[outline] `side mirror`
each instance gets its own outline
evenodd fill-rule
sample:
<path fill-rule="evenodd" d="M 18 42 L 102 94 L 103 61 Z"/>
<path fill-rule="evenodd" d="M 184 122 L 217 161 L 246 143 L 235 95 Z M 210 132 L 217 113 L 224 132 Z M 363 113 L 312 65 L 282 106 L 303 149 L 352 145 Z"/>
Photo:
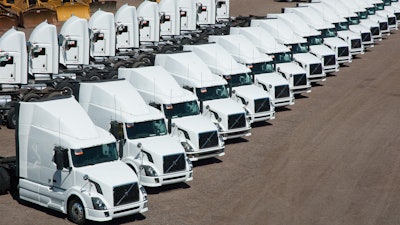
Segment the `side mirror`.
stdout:
<path fill-rule="evenodd" d="M 110 125 L 111 125 L 110 129 L 110 133 L 118 140 L 120 140 L 124 139 L 123 126 L 123 124 L 118 122 L 119 121 L 111 121 Z"/>
<path fill-rule="evenodd" d="M 61 170 L 65 168 L 67 169 L 70 167 L 68 157 L 68 153 L 67 149 L 65 149 L 59 146 L 56 146 L 54 149 L 55 153 L 54 154 L 54 161 L 56 165 L 57 170 Z"/>

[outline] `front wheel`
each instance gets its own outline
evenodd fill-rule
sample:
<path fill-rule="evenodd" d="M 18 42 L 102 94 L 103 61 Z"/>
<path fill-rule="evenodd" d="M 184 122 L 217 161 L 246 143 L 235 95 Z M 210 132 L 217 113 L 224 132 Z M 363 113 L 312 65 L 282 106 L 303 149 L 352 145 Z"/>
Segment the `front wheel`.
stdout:
<path fill-rule="evenodd" d="M 84 207 L 82 203 L 79 199 L 75 198 L 72 198 L 68 204 L 68 216 L 70 220 L 74 223 L 81 225 L 85 224 L 86 219 L 85 218 L 85 214 Z"/>

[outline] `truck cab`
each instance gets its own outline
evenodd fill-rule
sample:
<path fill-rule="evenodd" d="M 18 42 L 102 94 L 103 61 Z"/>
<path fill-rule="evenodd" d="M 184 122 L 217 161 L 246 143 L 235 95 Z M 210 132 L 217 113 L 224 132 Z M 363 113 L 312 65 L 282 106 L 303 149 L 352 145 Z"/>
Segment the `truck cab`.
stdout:
<path fill-rule="evenodd" d="M 235 61 L 235 59 L 221 46 L 214 43 L 207 43 L 209 44 L 191 45 L 185 45 L 183 50 L 191 51 L 201 58 L 211 71 L 213 73 L 225 79 L 232 88 L 231 98 L 236 101 L 242 104 L 251 119 L 251 123 L 273 119 L 275 118 L 275 110 L 270 99 L 269 93 L 264 90 L 255 84 L 254 83 L 254 75 L 251 74 L 251 70 L 246 66 Z"/>
<path fill-rule="evenodd" d="M 126 164 L 119 160 L 115 138 L 108 132 L 94 125 L 92 121 L 76 100 L 72 97 L 60 97 L 36 102 L 19 102 L 19 118 L 16 132 L 18 188 L 19 198 L 39 205 L 48 208 L 67 214 L 72 222 L 83 224 L 85 220 L 102 221 L 109 221 L 115 218 L 126 216 L 147 211 L 147 195 L 134 172 Z"/>
<path fill-rule="evenodd" d="M 223 139 L 214 123 L 200 115 L 200 110 L 196 98 L 193 94 L 179 86 L 172 76 L 164 68 L 157 66 L 150 66 L 152 67 L 134 68 L 136 69 L 122 68 L 119 69 L 119 77 L 124 78 L 134 86 L 146 102 L 160 110 L 165 116 L 168 126 L 168 131 L 173 138 L 179 141 L 185 150 L 187 155 L 191 161 L 195 161 L 207 158 L 222 156 L 225 154 L 225 145 Z"/>
<path fill-rule="evenodd" d="M 311 85 L 307 77 L 306 72 L 304 69 L 294 62 L 292 55 L 289 49 L 285 47 L 286 53 L 286 63 L 282 64 L 276 63 L 276 57 L 269 57 L 259 51 L 257 47 L 253 44 L 258 44 L 253 42 L 241 34 L 230 34 L 232 35 L 220 36 L 210 36 L 209 39 L 210 42 L 215 42 L 223 47 L 227 50 L 239 61 L 238 59 L 243 58 L 241 61 L 246 58 L 255 57 L 251 55 L 254 55 L 259 58 L 263 59 L 264 62 L 267 62 L 270 58 L 270 63 L 281 76 L 289 82 L 290 91 L 289 95 L 285 94 L 286 97 L 291 97 L 294 95 L 292 94 L 311 93 Z M 263 42 L 267 43 L 264 38 Z M 234 30 L 231 28 L 232 32 Z"/>
<path fill-rule="evenodd" d="M 302 6 L 309 7 L 317 12 L 325 21 L 334 25 L 337 31 L 337 36 L 343 40 L 348 43 L 350 54 L 354 56 L 365 53 L 364 45 L 363 45 L 360 33 L 353 32 L 349 30 L 349 22 L 344 18 L 336 14 L 331 8 L 326 5 L 322 3 L 301 3 L 298 5 Z"/>
<path fill-rule="evenodd" d="M 309 47 L 309 52 L 321 60 L 323 64 L 323 68 L 325 73 L 331 73 L 339 71 L 339 65 L 336 58 L 335 52 L 327 46 L 323 44 L 323 39 L 321 35 L 321 32 L 316 30 L 308 25 L 302 18 L 297 15 L 293 13 L 282 13 L 280 14 L 268 14 L 267 17 L 270 18 L 276 18 L 282 21 L 288 25 L 295 34 L 301 37 L 306 39 Z"/>
<path fill-rule="evenodd" d="M 307 7 L 299 7 L 293 8 L 289 7 L 284 9 L 284 13 L 293 13 L 297 15 L 301 18 L 312 27 L 318 31 L 320 31 L 323 38 L 324 44 L 331 48 L 331 49 L 335 51 L 337 61 L 339 64 L 348 63 L 352 63 L 352 56 L 350 53 L 350 48 L 347 42 L 337 37 L 337 31 L 336 27 L 332 24 L 324 20 L 323 16 L 322 16 L 316 11 L 311 8 Z"/>
<path fill-rule="evenodd" d="M 340 0 L 335 2 L 331 1 L 321 0 L 323 4 L 329 8 L 334 12 L 341 17 L 345 18 L 348 22 L 348 26 L 350 31 L 361 34 L 361 40 L 364 46 L 367 47 L 372 47 L 374 46 L 374 42 L 372 36 L 372 30 L 370 29 L 376 29 L 377 25 L 372 26 L 374 27 L 368 26 L 368 27 L 363 24 L 361 24 L 358 15 L 354 12 L 352 12 L 342 4 Z"/>
<path fill-rule="evenodd" d="M 229 98 L 228 84 L 227 81 L 211 72 L 208 67 L 197 55 L 192 52 L 177 52 L 179 53 L 163 54 L 157 54 L 155 60 L 155 65 L 161 66 L 168 71 L 180 86 L 195 94 L 200 102 L 200 110 L 202 111 L 202 115 L 209 119 L 218 126 L 219 132 L 223 137 L 224 140 L 228 139 L 244 137 L 251 135 L 250 119 L 246 114 L 246 112 L 242 105 Z"/>
<path fill-rule="evenodd" d="M 129 4 L 124 4 L 119 8 L 115 14 L 116 45 L 116 51 L 122 52 L 126 51 L 130 51 L 133 49 L 139 48 L 139 24 L 137 16 L 137 12 L 136 7 L 128 5 Z"/>
<path fill-rule="evenodd" d="M 399 13 L 399 10 L 393 7 L 389 6 L 385 6 L 385 3 L 381 0 L 366 0 L 367 3 L 373 5 L 375 9 L 375 14 L 383 17 L 387 17 L 388 19 L 388 23 L 390 31 L 391 30 L 398 30 L 398 22 L 395 13 Z"/>
<path fill-rule="evenodd" d="M 309 47 L 308 43 L 306 39 L 301 37 L 294 33 L 291 27 L 287 25 L 284 21 L 277 19 L 253 19 L 251 22 L 251 26 L 258 27 L 265 29 L 281 44 L 285 45 L 290 49 L 293 56 L 294 61 L 306 71 L 307 79 L 311 82 L 317 82 L 326 80 L 326 74 L 323 68 L 322 60 L 313 55 L 309 51 Z"/>
<path fill-rule="evenodd" d="M 158 5 L 156 2 L 146 1 L 145 1 L 141 3 L 137 9 L 138 18 L 139 22 L 139 35 L 140 39 L 139 39 L 141 44 L 150 45 L 154 45 L 154 44 L 159 42 L 160 40 L 160 17 Z"/>
<path fill-rule="evenodd" d="M 128 82 L 124 80 L 116 80 L 113 81 L 81 82 L 79 90 L 79 103 L 88 114 L 95 124 L 104 129 L 111 131 L 118 143 L 119 157 L 133 169 L 140 179 L 142 186 L 155 187 L 174 183 L 187 182 L 193 179 L 192 163 L 187 158 L 185 151 L 180 142 L 168 135 L 168 133 L 164 115 L 159 110 L 147 105 L 135 88 Z"/>

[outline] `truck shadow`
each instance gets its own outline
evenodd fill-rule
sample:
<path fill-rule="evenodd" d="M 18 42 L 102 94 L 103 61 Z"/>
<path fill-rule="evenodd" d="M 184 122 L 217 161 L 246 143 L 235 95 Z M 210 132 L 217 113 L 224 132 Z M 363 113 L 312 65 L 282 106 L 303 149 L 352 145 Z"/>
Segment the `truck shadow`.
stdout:
<path fill-rule="evenodd" d="M 272 126 L 272 124 L 266 121 L 258 121 L 260 122 L 255 122 L 251 124 L 251 127 L 254 128 L 262 127 L 267 126 Z"/>
<path fill-rule="evenodd" d="M 248 140 L 244 138 L 237 138 L 233 139 L 230 139 L 225 141 L 225 145 L 227 145 L 239 143 L 243 143 L 248 142 Z"/>
<path fill-rule="evenodd" d="M 88 221 L 84 224 L 89 225 L 106 225 L 104 224 L 111 225 L 116 225 L 129 224 L 132 222 L 145 220 L 147 218 L 142 214 L 136 214 L 129 216 L 115 219 L 111 221 L 103 222 Z"/>
<path fill-rule="evenodd" d="M 207 165 L 214 164 L 222 163 L 223 161 L 215 157 L 211 158 L 205 159 L 203 159 L 199 161 L 196 161 L 192 162 L 194 167 L 203 166 Z"/>
<path fill-rule="evenodd" d="M 166 192 L 178 189 L 186 189 L 191 187 L 186 183 L 181 182 L 183 183 L 179 183 L 167 185 L 159 187 L 145 187 L 146 191 L 149 195 L 158 194 L 162 192 Z"/>
<path fill-rule="evenodd" d="M 295 99 L 305 99 L 309 98 L 309 97 L 302 94 L 295 94 Z"/>

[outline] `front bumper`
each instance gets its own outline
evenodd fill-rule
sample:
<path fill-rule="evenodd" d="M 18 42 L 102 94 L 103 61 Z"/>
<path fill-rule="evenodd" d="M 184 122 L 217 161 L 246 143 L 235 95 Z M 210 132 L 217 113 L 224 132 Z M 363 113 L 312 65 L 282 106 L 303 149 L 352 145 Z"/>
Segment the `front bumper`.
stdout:
<path fill-rule="evenodd" d="M 148 201 L 147 200 L 123 205 L 115 207 L 105 210 L 97 210 L 90 208 L 85 208 L 86 218 L 89 220 L 96 221 L 100 222 L 109 221 L 116 218 L 127 216 L 148 211 Z"/>
<path fill-rule="evenodd" d="M 218 132 L 223 136 L 224 141 L 225 140 L 231 139 L 244 137 L 246 136 L 250 136 L 251 134 L 251 127 L 246 127 L 242 128 L 232 129 L 226 131 L 222 131 Z"/>
<path fill-rule="evenodd" d="M 141 177 L 139 174 L 140 180 L 142 185 L 148 187 L 157 187 L 165 185 L 177 183 L 186 182 L 193 180 L 193 170 L 189 170 L 191 171 L 184 171 L 172 173 L 165 175 L 164 175 L 153 177 L 141 175 Z"/>
<path fill-rule="evenodd" d="M 187 156 L 188 157 L 190 161 L 197 161 L 203 159 L 221 156 L 224 156 L 225 154 L 225 148 L 223 147 L 218 146 L 216 147 L 208 148 L 193 152 L 186 152 Z"/>

